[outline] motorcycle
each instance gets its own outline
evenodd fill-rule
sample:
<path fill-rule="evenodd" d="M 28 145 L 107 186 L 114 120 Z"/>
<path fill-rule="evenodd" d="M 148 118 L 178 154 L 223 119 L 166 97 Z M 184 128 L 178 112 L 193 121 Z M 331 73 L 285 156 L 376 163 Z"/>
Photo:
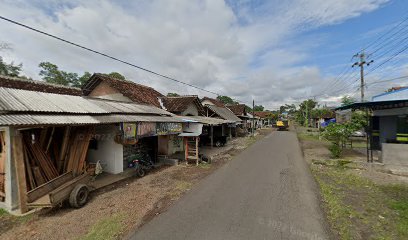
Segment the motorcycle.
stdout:
<path fill-rule="evenodd" d="M 139 152 L 128 157 L 128 159 L 129 167 L 130 167 L 134 168 L 136 173 L 138 177 L 142 177 L 145 176 L 146 172 L 147 172 L 154 168 L 154 165 L 150 157 L 147 153 L 141 152 Z"/>

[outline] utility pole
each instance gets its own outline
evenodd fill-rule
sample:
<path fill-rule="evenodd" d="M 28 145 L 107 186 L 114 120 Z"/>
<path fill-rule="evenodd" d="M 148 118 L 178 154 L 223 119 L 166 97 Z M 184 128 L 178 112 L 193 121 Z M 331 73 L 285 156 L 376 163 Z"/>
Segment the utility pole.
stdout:
<path fill-rule="evenodd" d="M 254 105 L 254 100 L 253 98 L 253 103 L 252 114 L 253 118 L 252 119 L 252 136 L 254 136 L 254 133 L 255 129 L 254 131 L 255 127 L 255 116 L 254 111 L 255 103 Z"/>
<path fill-rule="evenodd" d="M 364 90 L 365 85 L 364 78 L 364 65 L 370 66 L 369 65 L 374 61 L 372 60 L 368 62 L 366 62 L 366 57 L 367 57 L 364 51 L 360 53 L 353 56 L 353 58 L 355 57 L 359 57 L 359 62 L 355 62 L 351 67 L 358 66 L 360 67 L 360 82 L 361 98 L 361 102 L 364 102 Z"/>

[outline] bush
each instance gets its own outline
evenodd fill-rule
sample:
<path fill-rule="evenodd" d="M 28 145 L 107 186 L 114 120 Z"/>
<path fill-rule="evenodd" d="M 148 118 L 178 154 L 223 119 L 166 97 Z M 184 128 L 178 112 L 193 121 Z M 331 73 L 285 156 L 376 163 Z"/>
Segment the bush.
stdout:
<path fill-rule="evenodd" d="M 330 148 L 328 148 L 331 154 L 331 158 L 338 158 L 340 157 L 342 153 L 342 149 L 338 144 L 334 143 L 333 143 L 328 147 Z"/>

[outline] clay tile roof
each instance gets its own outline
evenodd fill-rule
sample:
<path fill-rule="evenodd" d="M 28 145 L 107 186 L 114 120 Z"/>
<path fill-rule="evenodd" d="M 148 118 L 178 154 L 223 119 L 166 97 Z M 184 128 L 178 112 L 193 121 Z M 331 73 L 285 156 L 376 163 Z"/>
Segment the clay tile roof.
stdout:
<path fill-rule="evenodd" d="M 188 96 L 165 97 L 160 98 L 162 102 L 164 108 L 168 111 L 174 113 L 180 113 L 186 110 L 192 103 L 196 104 L 197 107 L 200 115 L 204 115 L 204 110 L 198 97 L 199 96 L 193 95 Z"/>
<path fill-rule="evenodd" d="M 261 118 L 267 118 L 268 116 L 271 112 L 265 111 L 256 111 L 255 110 L 254 115 Z"/>
<path fill-rule="evenodd" d="M 0 75 L 0 87 L 17 89 L 33 91 L 49 93 L 69 95 L 81 96 L 82 92 L 80 88 L 71 87 L 55 84 L 48 83 L 43 81 L 34 80 L 19 78 Z"/>
<path fill-rule="evenodd" d="M 96 73 L 91 76 L 91 78 L 84 85 L 82 88 L 83 94 L 86 96 L 90 94 L 94 88 L 98 85 L 103 81 L 107 83 L 112 87 L 119 91 L 122 94 L 130 99 L 134 102 L 144 104 L 149 104 L 153 105 L 157 107 L 161 107 L 158 98 L 163 96 L 161 93 L 150 87 L 135 83 L 133 81 L 117 79 L 104 74 Z"/>
<path fill-rule="evenodd" d="M 203 97 L 201 101 L 202 102 L 206 100 L 212 102 L 215 106 L 220 107 L 224 107 L 225 105 L 224 103 L 216 99 L 211 98 L 207 97 Z"/>
<path fill-rule="evenodd" d="M 244 116 L 246 112 L 245 108 L 245 104 L 237 104 L 233 105 L 227 105 L 227 109 L 228 107 L 235 115 L 240 116 Z"/>

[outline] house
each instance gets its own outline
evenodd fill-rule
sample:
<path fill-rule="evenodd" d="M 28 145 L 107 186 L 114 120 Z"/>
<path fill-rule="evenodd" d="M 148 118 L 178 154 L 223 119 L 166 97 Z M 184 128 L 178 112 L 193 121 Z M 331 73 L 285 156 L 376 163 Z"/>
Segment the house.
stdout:
<path fill-rule="evenodd" d="M 367 131 L 370 149 L 371 150 L 377 150 L 381 152 L 380 160 L 386 164 L 408 167 L 408 101 L 408 89 L 402 89 L 395 91 L 382 94 L 373 97 L 371 102 L 356 103 L 337 108 L 336 110 L 344 110 L 348 109 L 355 110 L 365 110 L 369 114 L 371 111 L 369 125 Z"/>
<path fill-rule="evenodd" d="M 47 195 L 59 186 L 60 177 L 71 176 L 81 176 L 99 162 L 105 172 L 103 176 L 115 176 L 126 172 L 128 167 L 128 158 L 134 151 L 145 151 L 155 160 L 157 159 L 158 135 L 181 134 L 184 121 L 163 109 L 151 105 L 78 96 L 0 87 L 0 170 L 2 174 L 0 180 L 0 207 L 9 210 L 18 210 L 24 212 L 33 207 L 50 205 L 51 198 Z M 96 182 L 89 183 L 95 187 L 100 185 Z"/>
<path fill-rule="evenodd" d="M 162 108 L 177 115 L 184 116 L 204 116 L 205 112 L 200 100 L 197 95 L 190 95 L 188 96 L 165 97 L 158 97 L 159 101 Z"/>
<path fill-rule="evenodd" d="M 226 105 L 226 107 L 232 111 L 236 116 L 242 120 L 242 123 L 237 130 L 238 135 L 246 135 L 252 128 L 252 121 L 254 118 L 251 114 L 247 112 L 247 106 L 244 104 L 234 104 L 232 105 Z"/>
<path fill-rule="evenodd" d="M 114 78 L 104 74 L 96 73 L 91 76 L 91 77 L 84 85 L 82 88 L 83 94 L 85 96 L 104 99 L 121 101 L 138 103 L 143 104 L 149 104 L 159 108 L 161 107 L 158 99 L 163 96 L 161 93 L 150 87 L 146 86 L 127 80 L 123 80 Z"/>
<path fill-rule="evenodd" d="M 61 94 L 78 96 L 82 96 L 82 90 L 79 88 L 72 87 L 55 84 L 47 83 L 43 81 L 27 79 L 12 77 L 0 75 L 0 87 L 26 90 L 42 92 L 49 93 Z"/>
<path fill-rule="evenodd" d="M 310 118 L 310 126 L 316 128 L 318 128 L 326 126 L 331 122 L 329 121 L 335 121 L 332 119 L 336 119 L 336 112 L 329 109 L 322 114 L 319 114 L 315 112 L 312 112 Z"/>
<path fill-rule="evenodd" d="M 256 117 L 260 118 L 259 119 L 256 125 L 259 127 L 264 127 L 272 124 L 270 116 L 271 112 L 267 111 L 255 111 L 254 113 Z"/>
<path fill-rule="evenodd" d="M 207 97 L 203 97 L 201 100 L 202 105 L 206 106 L 207 105 L 214 105 L 218 107 L 225 107 L 225 104 L 222 102 L 216 99 L 211 98 Z"/>

